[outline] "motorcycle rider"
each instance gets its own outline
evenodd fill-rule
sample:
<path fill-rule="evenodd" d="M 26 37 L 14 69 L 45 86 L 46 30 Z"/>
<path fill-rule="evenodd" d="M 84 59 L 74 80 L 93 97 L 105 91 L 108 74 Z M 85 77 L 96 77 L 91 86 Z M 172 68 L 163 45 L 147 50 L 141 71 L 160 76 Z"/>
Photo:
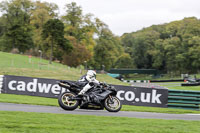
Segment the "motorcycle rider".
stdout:
<path fill-rule="evenodd" d="M 84 86 L 82 90 L 80 91 L 78 95 L 83 95 L 90 89 L 95 85 L 93 84 L 98 84 L 99 86 L 100 82 L 97 80 L 96 79 L 96 72 L 92 70 L 88 70 L 88 71 L 85 76 L 84 74 L 80 79 L 80 80 L 77 81 L 81 84 L 84 84 Z"/>

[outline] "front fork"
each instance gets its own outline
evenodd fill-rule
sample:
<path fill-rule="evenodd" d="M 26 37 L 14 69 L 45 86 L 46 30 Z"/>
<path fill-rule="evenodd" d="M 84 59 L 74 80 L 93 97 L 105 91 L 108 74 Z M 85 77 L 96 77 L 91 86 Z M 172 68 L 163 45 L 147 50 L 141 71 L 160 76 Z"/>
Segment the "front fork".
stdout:
<path fill-rule="evenodd" d="M 113 104 L 114 103 L 113 98 L 110 94 L 109 96 L 109 101 L 107 101 L 111 104 Z"/>

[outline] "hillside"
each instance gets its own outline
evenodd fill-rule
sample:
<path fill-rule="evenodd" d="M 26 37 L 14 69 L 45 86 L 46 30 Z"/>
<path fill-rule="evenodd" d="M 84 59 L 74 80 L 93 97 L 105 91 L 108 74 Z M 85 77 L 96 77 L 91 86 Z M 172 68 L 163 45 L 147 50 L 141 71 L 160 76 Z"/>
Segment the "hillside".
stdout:
<path fill-rule="evenodd" d="M 0 52 L 0 75 L 7 75 L 26 76 L 34 77 L 47 78 L 55 79 L 68 80 L 77 80 L 79 79 L 81 75 L 85 74 L 86 71 L 82 68 L 72 68 L 62 64 L 54 62 L 52 64 L 48 64 L 48 60 L 41 59 L 36 57 L 31 57 L 24 55 L 14 54 L 2 52 Z M 122 85 L 128 85 L 124 83 L 105 74 L 98 74 L 97 77 L 98 80 L 103 82 L 104 81 L 108 83 Z"/>
<path fill-rule="evenodd" d="M 188 17 L 181 20 L 163 24 L 161 25 L 154 25 L 135 32 L 124 34 L 121 38 L 122 45 L 124 46 L 126 52 L 130 54 L 131 58 L 130 62 L 133 62 L 136 68 L 151 69 L 156 69 L 161 71 L 165 73 L 173 73 L 173 75 L 179 75 L 183 73 L 194 74 L 199 73 L 200 63 L 199 59 L 200 55 L 200 20 L 195 17 Z"/>

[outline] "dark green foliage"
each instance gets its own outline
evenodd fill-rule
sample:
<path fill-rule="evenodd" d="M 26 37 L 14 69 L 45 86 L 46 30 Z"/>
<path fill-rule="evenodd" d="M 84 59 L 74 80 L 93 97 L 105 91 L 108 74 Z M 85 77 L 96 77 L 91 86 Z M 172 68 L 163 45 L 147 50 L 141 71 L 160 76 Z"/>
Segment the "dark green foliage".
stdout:
<path fill-rule="evenodd" d="M 133 63 L 132 64 L 132 60 L 129 54 L 124 53 L 124 54 L 121 55 L 116 62 L 114 68 L 134 68 L 135 67 Z"/>
<path fill-rule="evenodd" d="M 43 28 L 42 37 L 45 39 L 50 38 L 51 46 L 51 53 L 50 62 L 51 64 L 53 54 L 53 50 L 55 46 L 57 48 L 54 55 L 58 55 L 54 58 L 60 59 L 61 62 L 62 55 L 62 51 L 69 52 L 72 48 L 72 47 L 68 40 L 64 38 L 64 24 L 58 19 L 51 19 L 49 20 L 45 23 Z M 57 47 L 58 46 L 60 47 Z"/>
<path fill-rule="evenodd" d="M 16 25 L 11 26 L 13 27 L 8 28 L 8 32 L 5 34 L 7 39 L 10 41 L 10 44 L 8 44 L 13 46 L 9 48 L 17 48 L 20 50 L 18 51 L 24 52 L 29 49 L 33 47 L 33 43 L 30 31 L 32 30 L 27 27 L 29 26 L 24 26 L 16 24 Z"/>
<path fill-rule="evenodd" d="M 12 3 L 4 2 L 3 2 L 0 4 L 0 8 L 3 12 L 3 14 L 1 18 L 3 20 L 1 21 L 2 25 L 1 28 L 3 28 L 3 31 L 0 36 L 1 38 L 1 42 L 0 42 L 3 48 L 3 50 L 8 51 L 9 51 L 14 48 L 17 48 L 20 52 L 24 52 L 29 49 L 33 47 L 32 34 L 32 28 L 30 24 L 30 16 L 29 12 L 32 8 L 32 5 L 30 1 L 24 0 L 26 1 L 18 0 L 13 0 Z"/>
<path fill-rule="evenodd" d="M 115 64 L 118 59 L 120 55 L 122 55 L 124 52 L 120 42 L 119 39 L 112 34 L 112 32 L 107 29 L 102 29 L 101 33 L 98 39 L 97 40 L 97 44 L 94 49 L 94 60 L 96 63 L 95 67 L 98 69 L 102 69 L 103 64 L 104 65 L 106 70 L 109 70 L 111 67 L 115 67 Z"/>
<path fill-rule="evenodd" d="M 52 19 L 48 20 L 45 24 L 44 23 L 42 35 L 44 39 L 49 38 L 47 37 L 52 37 L 50 38 L 54 40 L 52 41 L 56 41 L 58 45 L 61 45 L 64 49 L 65 45 L 63 45 L 63 42 L 67 40 L 64 39 L 64 24 L 58 19 Z"/>
<path fill-rule="evenodd" d="M 128 34 L 124 34 L 121 38 L 121 40 L 126 52 L 129 53 L 133 60 L 133 61 L 137 68 L 155 68 L 166 72 L 185 73 L 193 73 L 199 71 L 200 64 L 199 59 L 200 61 L 200 45 L 199 41 L 200 31 L 200 20 L 194 17 L 186 18 L 179 21 L 175 21 L 167 24 L 159 25 L 155 25 L 133 33 Z"/>

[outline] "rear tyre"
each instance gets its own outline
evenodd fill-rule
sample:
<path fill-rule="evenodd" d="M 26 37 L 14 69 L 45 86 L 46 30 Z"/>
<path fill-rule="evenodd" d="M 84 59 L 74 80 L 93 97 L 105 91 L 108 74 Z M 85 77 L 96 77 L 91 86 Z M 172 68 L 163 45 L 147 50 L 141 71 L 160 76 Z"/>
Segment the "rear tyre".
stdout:
<path fill-rule="evenodd" d="M 79 101 L 77 100 L 72 100 L 74 101 L 70 100 L 69 101 L 70 97 L 75 97 L 75 94 L 72 92 L 65 92 L 61 94 L 60 94 L 58 98 L 58 102 L 61 108 L 63 108 L 65 110 L 74 110 L 78 107 L 79 103 Z"/>
<path fill-rule="evenodd" d="M 112 112 L 116 112 L 120 111 L 120 110 L 122 106 L 120 100 L 115 96 L 108 96 L 104 101 L 104 106 L 107 111 Z"/>

